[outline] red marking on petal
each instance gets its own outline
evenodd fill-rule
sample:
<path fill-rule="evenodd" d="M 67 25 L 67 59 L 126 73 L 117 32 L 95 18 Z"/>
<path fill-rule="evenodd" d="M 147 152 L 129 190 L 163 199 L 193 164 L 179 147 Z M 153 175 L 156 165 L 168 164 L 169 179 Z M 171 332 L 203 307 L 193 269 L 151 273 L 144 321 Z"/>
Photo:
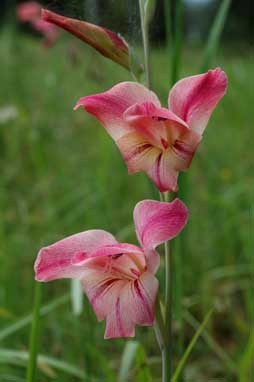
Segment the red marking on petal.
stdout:
<path fill-rule="evenodd" d="M 149 143 L 146 143 L 142 144 L 136 147 L 130 154 L 125 156 L 125 160 L 128 161 L 132 159 L 134 157 L 140 154 L 144 151 L 151 147 L 152 147 Z"/>
<path fill-rule="evenodd" d="M 96 291 L 96 292 L 90 301 L 92 305 L 94 304 L 98 297 L 99 297 L 107 291 L 112 285 L 116 280 L 117 279 L 113 278 L 109 280 L 108 280 L 105 282 L 100 286 L 98 288 Z"/>
<path fill-rule="evenodd" d="M 140 272 L 133 268 L 130 268 L 131 271 L 135 276 L 140 277 L 141 276 L 141 272 Z"/>
<path fill-rule="evenodd" d="M 176 140 L 173 146 L 182 157 L 188 159 L 193 156 L 194 152 L 194 151 L 190 149 L 190 147 L 183 142 L 178 140 Z"/>
<path fill-rule="evenodd" d="M 112 256 L 112 259 L 115 260 L 122 256 L 124 254 L 122 253 L 118 254 L 116 254 Z"/>
<path fill-rule="evenodd" d="M 80 252 L 76 254 L 75 254 L 72 260 L 72 264 L 75 264 L 83 261 L 83 260 L 87 259 L 87 253 L 83 251 L 84 252 Z"/>
<path fill-rule="evenodd" d="M 164 148 L 167 149 L 169 146 L 168 141 L 163 138 L 161 138 L 161 142 Z"/>
<path fill-rule="evenodd" d="M 134 287 L 136 292 L 138 296 L 141 300 L 144 306 L 147 311 L 148 315 L 149 316 L 151 321 L 153 321 L 153 312 L 151 310 L 146 298 L 144 296 L 142 292 L 140 287 L 139 282 L 140 281 L 136 280 L 134 282 Z"/>
<path fill-rule="evenodd" d="M 121 319 L 120 306 L 120 298 L 118 297 L 116 304 L 116 325 L 117 325 L 120 336 L 120 337 L 124 337 L 124 331 L 122 325 Z"/>

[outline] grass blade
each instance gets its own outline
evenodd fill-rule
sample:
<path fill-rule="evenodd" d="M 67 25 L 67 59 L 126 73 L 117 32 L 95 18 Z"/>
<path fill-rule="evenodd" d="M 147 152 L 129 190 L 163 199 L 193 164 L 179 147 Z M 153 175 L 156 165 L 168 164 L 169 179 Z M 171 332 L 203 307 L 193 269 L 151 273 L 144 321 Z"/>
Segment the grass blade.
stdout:
<path fill-rule="evenodd" d="M 0 374 L 0 378 L 1 382 L 25 382 L 25 379 L 15 376 L 11 375 Z"/>
<path fill-rule="evenodd" d="M 182 40 L 183 28 L 183 0 L 176 0 L 175 20 L 174 27 L 173 43 L 172 58 L 171 79 L 171 84 L 173 85 L 178 81 L 180 73 L 181 57 Z"/>
<path fill-rule="evenodd" d="M 84 293 L 81 284 L 80 280 L 76 279 L 72 279 L 71 282 L 71 299 L 73 314 L 77 316 L 81 314 L 83 309 L 83 299 Z"/>
<path fill-rule="evenodd" d="M 254 371 L 253 365 L 254 353 L 254 329 L 252 329 L 246 348 L 242 356 L 240 361 L 239 374 L 239 382 L 246 382 L 250 381 L 251 376 Z"/>
<path fill-rule="evenodd" d="M 97 381 L 96 379 L 90 378 L 88 379 L 84 371 L 76 366 L 64 361 L 59 360 L 54 358 L 38 354 L 38 368 L 44 369 L 43 365 L 47 364 L 46 365 L 60 371 L 70 375 L 74 377 L 77 377 L 83 380 L 90 381 Z M 0 362 L 3 363 L 15 364 L 19 365 L 26 366 L 29 359 L 29 353 L 25 351 L 18 351 L 4 348 L 0 348 Z"/>
<path fill-rule="evenodd" d="M 231 0 L 222 0 L 215 18 L 209 34 L 206 46 L 204 53 L 202 66 L 201 67 L 201 71 L 203 72 L 207 71 L 216 52 L 218 45 L 223 29 L 231 3 Z"/>
<path fill-rule="evenodd" d="M 0 341 L 4 339 L 18 331 L 31 323 L 32 319 L 32 314 L 30 314 L 18 320 L 12 324 L 7 326 L 0 331 Z M 68 302 L 70 297 L 69 294 L 66 294 L 62 296 L 53 300 L 49 303 L 40 308 L 40 313 L 39 311 L 40 316 L 44 316 L 46 315 L 60 306 Z"/>
<path fill-rule="evenodd" d="M 203 331 L 211 316 L 213 312 L 213 307 L 206 315 L 203 321 L 198 328 L 192 339 L 182 357 L 178 364 L 178 365 L 172 379 L 172 382 L 177 382 L 178 378 L 179 377 L 188 358 L 192 350 Z"/>
<path fill-rule="evenodd" d="M 205 328 L 201 334 L 203 338 L 207 344 L 214 352 L 217 356 L 223 363 L 226 368 L 231 372 L 235 374 L 237 373 L 237 366 L 224 350 L 210 335 L 206 329 Z M 190 312 L 186 311 L 184 314 L 184 317 L 187 323 L 195 329 L 197 330 L 199 328 L 200 324 L 196 319 Z"/>
<path fill-rule="evenodd" d="M 133 363 L 134 362 L 136 353 L 139 345 L 137 341 L 128 341 L 125 346 L 124 349 L 122 356 L 119 374 L 118 377 L 118 382 L 126 382 L 128 379 L 128 375 Z"/>
<path fill-rule="evenodd" d="M 39 337 L 40 323 L 40 309 L 42 298 L 42 284 L 38 282 L 35 282 L 35 291 L 34 306 L 32 322 L 30 333 L 29 344 L 29 359 L 26 378 L 27 382 L 34 382 L 36 373 L 37 365 L 37 358 Z"/>

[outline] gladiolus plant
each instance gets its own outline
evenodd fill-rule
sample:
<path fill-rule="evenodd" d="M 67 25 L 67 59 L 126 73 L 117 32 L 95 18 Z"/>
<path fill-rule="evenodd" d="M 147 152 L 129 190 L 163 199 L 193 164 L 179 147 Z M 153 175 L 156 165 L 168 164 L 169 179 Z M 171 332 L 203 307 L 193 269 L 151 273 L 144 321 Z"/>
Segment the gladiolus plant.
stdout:
<path fill-rule="evenodd" d="M 77 102 L 75 109 L 80 107 L 97 118 L 117 145 L 127 166 L 129 173 L 145 172 L 159 190 L 161 201 L 151 200 L 144 200 L 138 203 L 134 209 L 134 223 L 139 246 L 127 243 L 120 243 L 107 231 L 95 229 L 75 234 L 41 249 L 35 263 L 35 277 L 37 281 L 44 282 L 65 278 L 78 279 L 92 306 L 98 320 L 106 320 L 105 338 L 134 337 L 136 325 L 154 326 L 162 357 L 162 382 L 176 382 L 172 378 L 172 252 L 168 242 L 178 235 L 185 226 L 188 214 L 187 208 L 179 198 L 172 200 L 171 193 L 178 191 L 178 174 L 188 169 L 202 138 L 210 117 L 216 106 L 226 92 L 227 84 L 226 74 L 219 68 L 209 70 L 205 73 L 184 78 L 177 82 L 169 92 L 167 108 L 162 106 L 158 97 L 149 87 L 148 22 L 154 8 L 154 1 L 139 0 L 144 45 L 145 67 L 147 77 L 146 86 L 137 82 L 122 82 L 99 94 L 85 96 Z M 61 27 L 91 46 L 104 56 L 132 72 L 136 78 L 131 62 L 129 46 L 123 38 L 108 29 L 82 21 L 65 17 L 43 9 L 41 23 L 47 22 Z M 165 284 L 164 291 L 155 275 L 159 267 L 162 256 L 156 248 L 164 242 Z M 38 308 L 33 319 L 38 321 Z M 34 334 L 31 343 L 37 340 Z M 32 16 L 36 12 L 30 8 Z M 31 377 L 27 382 L 33 382 Z M 35 375 L 30 371 L 29 376 Z"/>

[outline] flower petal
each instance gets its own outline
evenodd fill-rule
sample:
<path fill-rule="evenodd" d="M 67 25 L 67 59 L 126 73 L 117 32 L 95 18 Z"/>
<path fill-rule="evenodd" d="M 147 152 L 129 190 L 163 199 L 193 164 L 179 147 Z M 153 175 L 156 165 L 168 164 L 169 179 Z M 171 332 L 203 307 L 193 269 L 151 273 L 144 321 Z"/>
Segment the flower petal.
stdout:
<path fill-rule="evenodd" d="M 153 249 L 160 244 L 169 240 L 178 235 L 185 225 L 187 221 L 188 212 L 186 206 L 178 199 L 176 199 L 169 203 L 150 200 L 145 200 L 137 204 L 134 210 L 134 220 L 136 229 L 136 233 L 140 243 L 145 250 Z"/>
<path fill-rule="evenodd" d="M 222 98 L 226 91 L 227 85 L 227 78 L 225 73 L 219 68 L 214 69 L 216 70 L 210 70 L 206 73 L 185 78 L 177 82 L 170 92 L 169 95 L 169 109 L 176 114 L 188 124 L 190 128 L 200 134 L 202 134 L 214 109 L 221 98 Z"/>
<path fill-rule="evenodd" d="M 56 13 L 43 9 L 42 12 L 42 19 L 46 21 L 54 24 L 64 29 L 80 39 L 91 46 L 99 52 L 104 56 L 116 62 L 124 67 L 129 70 L 130 69 L 129 50 L 128 46 L 124 39 L 115 33 L 105 28 L 83 21 L 71 18 L 65 17 Z"/>
<path fill-rule="evenodd" d="M 138 133 L 132 132 L 125 135 L 116 141 L 116 143 L 125 161 L 128 168 L 129 173 L 135 173 L 141 171 L 148 172 L 151 167 L 153 166 L 161 152 L 161 150 L 151 145 L 148 140 L 143 137 Z"/>
<path fill-rule="evenodd" d="M 16 7 L 17 18 L 22 22 L 30 22 L 40 18 L 41 10 L 41 5 L 35 1 L 27 1 L 19 4 Z"/>
<path fill-rule="evenodd" d="M 73 261 L 73 258 L 78 256 L 80 254 L 95 252 L 100 246 L 115 244 L 118 243 L 111 234 L 102 230 L 89 230 L 71 236 L 57 242 L 47 247 L 41 249 L 35 263 L 35 272 L 37 281 L 48 281 L 63 278 L 79 278 L 82 274 L 82 267 L 78 267 Z"/>
<path fill-rule="evenodd" d="M 172 112 L 162 107 L 158 107 L 151 102 L 145 102 L 145 103 L 133 105 L 124 112 L 124 117 L 128 123 L 135 127 L 135 130 L 146 139 L 153 145 L 159 148 L 164 149 L 167 142 L 167 125 L 173 126 L 182 125 L 188 128 L 185 122 Z"/>
<path fill-rule="evenodd" d="M 189 166 L 200 141 L 203 136 L 193 131 L 173 113 L 165 109 L 156 107 L 154 104 L 147 102 L 129 108 L 124 114 L 125 119 L 135 128 L 136 132 L 132 132 L 124 135 L 116 142 L 125 160 L 130 173 L 134 173 L 140 171 L 146 172 L 161 192 L 168 191 L 177 191 L 177 184 L 178 172 L 186 170 Z"/>
<path fill-rule="evenodd" d="M 95 116 L 103 125 L 114 140 L 118 139 L 125 133 L 134 129 L 123 119 L 123 113 L 131 106 L 136 103 L 141 103 L 147 101 L 151 102 L 160 107 L 160 103 L 156 95 L 142 85 L 134 82 L 123 82 L 116 85 L 106 92 L 84 97 L 79 100 L 75 107 L 76 110 L 79 106 L 83 106 L 85 110 Z"/>
<path fill-rule="evenodd" d="M 178 188 L 177 182 L 178 176 L 179 171 L 174 168 L 178 163 L 178 157 L 170 150 L 164 151 L 166 152 L 161 152 L 153 163 L 147 171 L 147 173 L 150 178 L 154 183 L 160 192 L 164 192 L 168 191 L 177 192 Z"/>
<path fill-rule="evenodd" d="M 105 338 L 132 337 L 135 335 L 135 325 L 152 325 L 154 320 L 154 315 L 155 303 L 158 287 L 158 281 L 150 272 L 144 272 L 139 279 L 132 280 L 112 278 L 106 274 L 90 269 L 82 280 L 82 284 L 89 299 L 99 320 L 106 319 L 106 325 Z"/>

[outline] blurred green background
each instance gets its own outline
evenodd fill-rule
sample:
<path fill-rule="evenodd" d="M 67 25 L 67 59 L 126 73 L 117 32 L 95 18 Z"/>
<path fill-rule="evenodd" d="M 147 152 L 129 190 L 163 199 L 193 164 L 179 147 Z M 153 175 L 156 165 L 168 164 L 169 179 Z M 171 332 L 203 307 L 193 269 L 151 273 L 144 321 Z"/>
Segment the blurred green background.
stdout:
<path fill-rule="evenodd" d="M 1 258 L 0 283 L 0 381 L 24 381 L 29 329 L 29 315 L 32 311 L 34 284 L 33 264 L 39 248 L 73 233 L 92 228 L 106 229 L 122 240 L 135 243 L 132 213 L 134 205 L 141 199 L 158 197 L 144 174 L 128 176 L 125 165 L 115 145 L 95 119 L 81 111 L 72 111 L 76 101 L 82 96 L 106 90 L 118 82 L 132 79 L 128 72 L 100 56 L 88 46 L 63 33 L 54 47 L 47 50 L 42 47 L 40 37 L 15 22 L 15 2 L 1 2 L 3 18 L 0 33 L 0 156 L 1 166 L 0 189 L 0 254 Z M 218 53 L 210 67 L 221 66 L 230 78 L 228 91 L 211 118 L 203 140 L 188 173 L 189 180 L 188 203 L 190 213 L 187 246 L 182 261 L 184 296 L 182 300 L 184 324 L 180 329 L 175 321 L 174 330 L 175 349 L 174 358 L 175 365 L 182 355 L 181 337 L 185 348 L 210 307 L 216 305 L 216 310 L 190 356 L 181 378 L 181 382 L 252 382 L 254 378 L 254 267 L 253 246 L 254 211 L 253 146 L 254 94 L 253 1 L 241 1 L 241 12 L 233 0 Z M 46 308 L 42 317 L 39 353 L 50 358 L 40 358 L 38 381 L 117 381 L 122 351 L 126 345 L 126 340 L 103 340 L 104 323 L 98 323 L 86 299 L 80 316 L 74 315 L 70 297 L 70 282 L 66 280 L 43 285 L 43 304 Z M 137 43 L 137 56 L 141 56 L 139 19 L 136 2 L 99 1 L 86 2 L 48 1 L 45 5 L 68 16 L 83 18 L 122 33 L 128 41 Z M 210 21 L 197 16 L 203 6 L 206 14 L 215 14 L 219 2 L 206 2 L 211 8 L 205 8 L 201 1 L 185 1 L 185 32 L 181 73 L 181 77 L 199 72 Z M 151 31 L 153 43 L 151 55 L 153 86 L 165 106 L 170 85 L 170 57 L 166 46 L 162 2 L 159 1 Z M 129 381 L 140 382 L 160 381 L 160 354 L 152 329 L 137 328 L 136 340 L 139 344 L 129 376 Z M 163 280 L 163 258 L 159 278 Z M 179 305 L 176 292 L 175 303 Z"/>

